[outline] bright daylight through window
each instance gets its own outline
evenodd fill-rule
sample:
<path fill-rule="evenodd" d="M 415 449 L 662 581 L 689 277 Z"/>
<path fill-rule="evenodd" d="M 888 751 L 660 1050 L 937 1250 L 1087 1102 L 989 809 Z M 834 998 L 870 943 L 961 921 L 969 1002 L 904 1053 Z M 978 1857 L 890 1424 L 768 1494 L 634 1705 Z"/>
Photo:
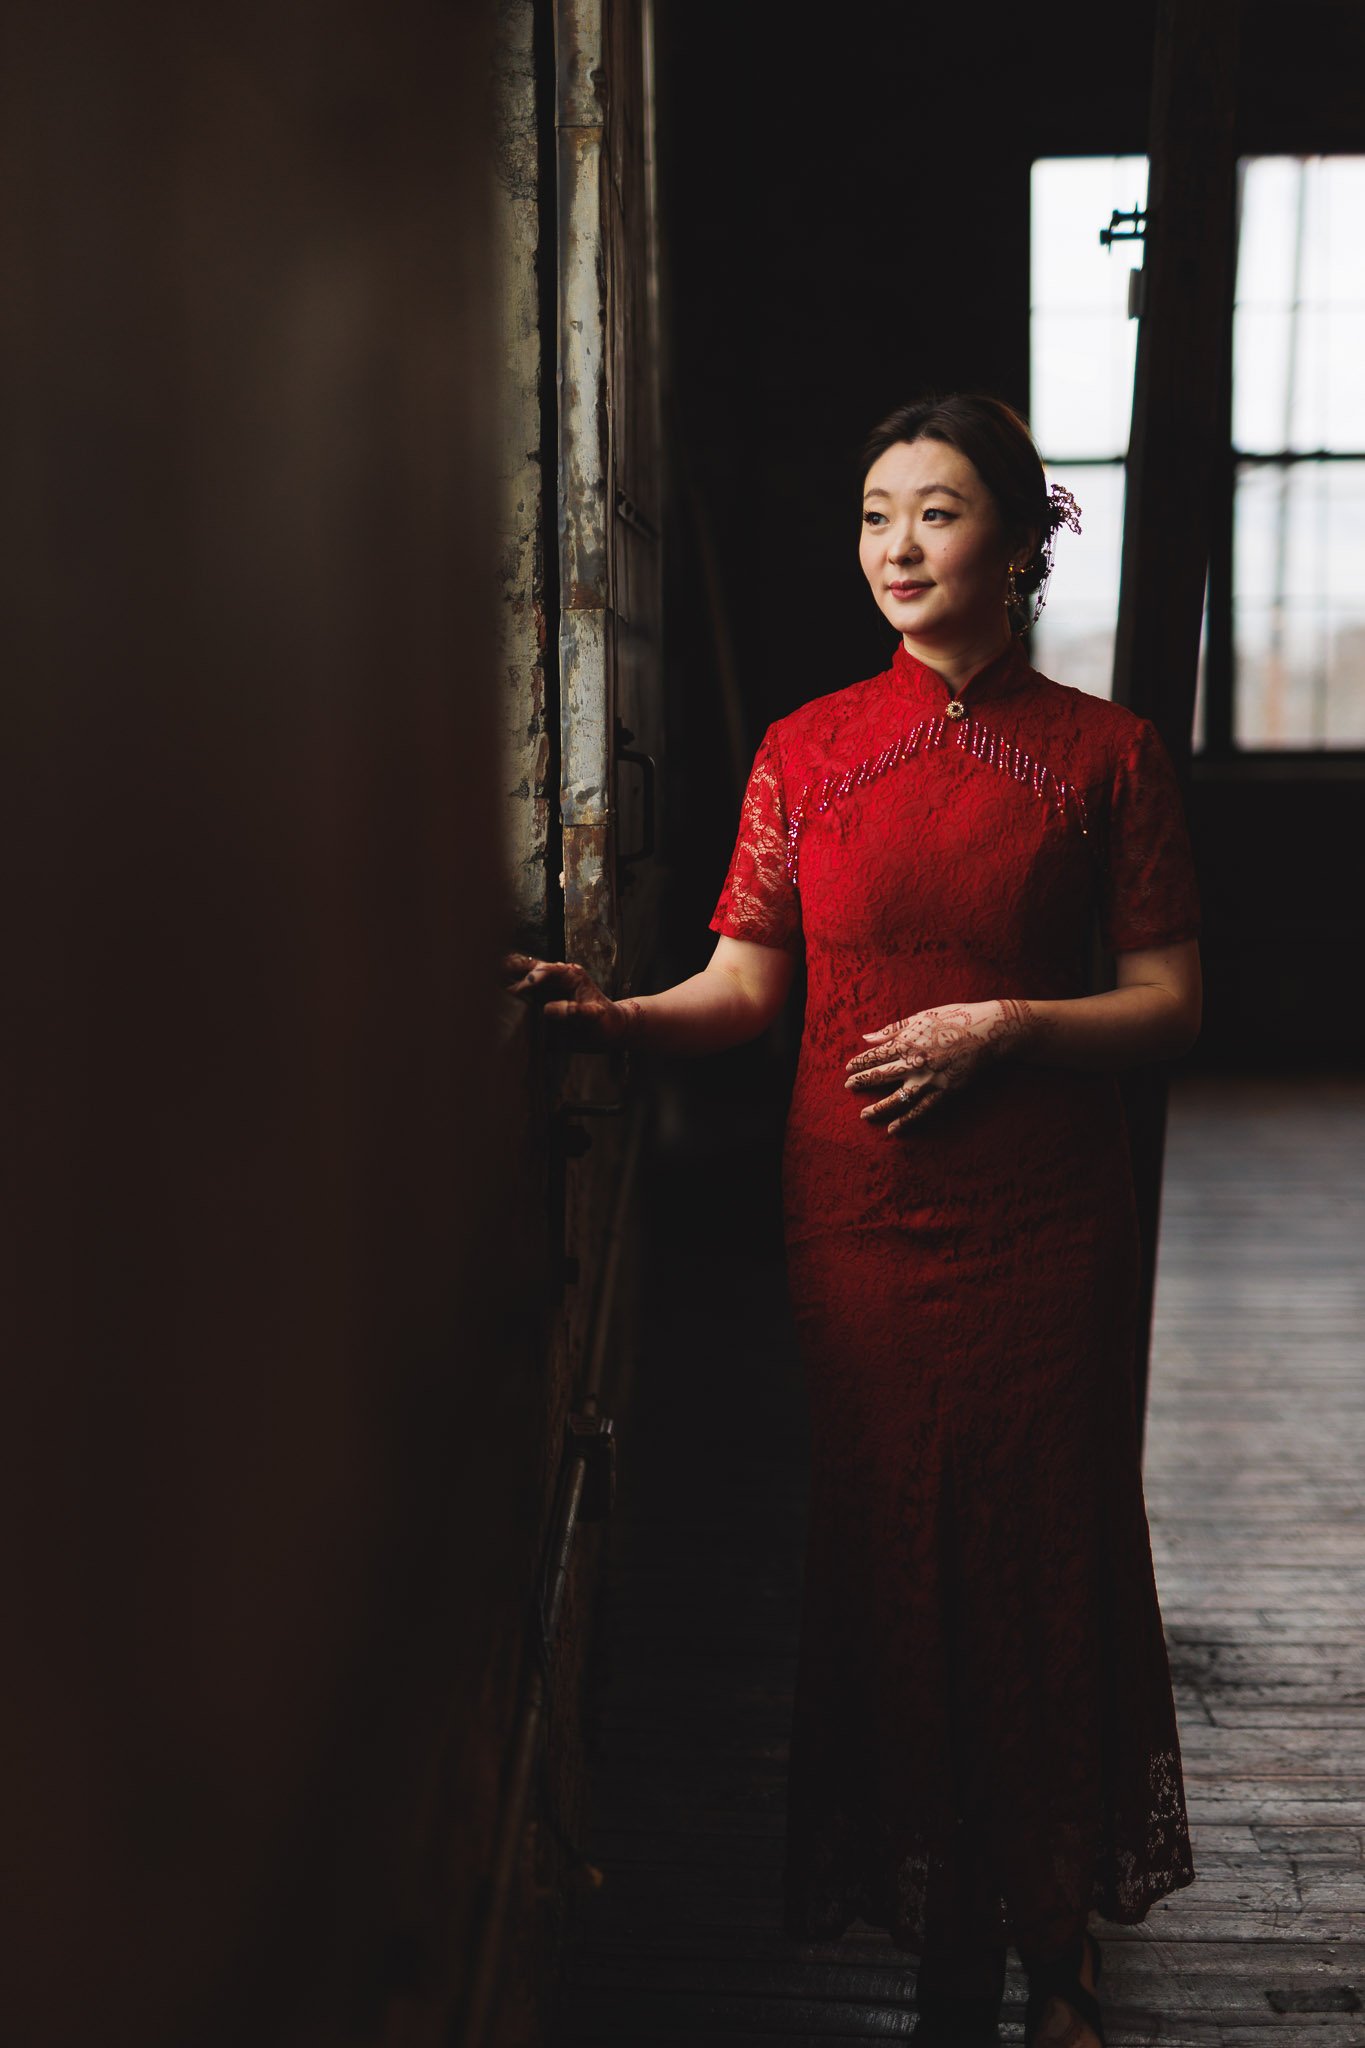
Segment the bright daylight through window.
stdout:
<path fill-rule="evenodd" d="M 1365 381 L 1359 370 L 1365 352 L 1365 157 L 1262 157 L 1242 161 L 1233 335 L 1232 436 L 1223 458 L 1233 465 L 1232 732 L 1237 748 L 1260 750 L 1365 746 Z M 1033 660 L 1043 671 L 1102 695 L 1110 690 L 1137 322 L 1128 318 L 1128 272 L 1141 261 L 1141 242 L 1098 243 L 1099 227 L 1146 202 L 1147 166 L 1143 157 L 1043 159 L 1032 166 L 1031 419 L 1051 479 L 1068 485 L 1083 507 L 1085 534 L 1059 543 L 1056 585 L 1033 639 Z M 1203 660 L 1195 744 L 1203 728 Z"/>

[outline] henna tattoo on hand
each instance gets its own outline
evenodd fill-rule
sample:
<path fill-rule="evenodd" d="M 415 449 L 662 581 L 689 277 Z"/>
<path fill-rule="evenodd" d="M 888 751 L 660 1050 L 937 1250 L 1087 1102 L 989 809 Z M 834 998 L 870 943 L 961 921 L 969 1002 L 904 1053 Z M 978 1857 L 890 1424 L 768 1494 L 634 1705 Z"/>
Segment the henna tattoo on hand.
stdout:
<path fill-rule="evenodd" d="M 1003 998 L 987 1003 L 947 1005 L 924 1011 L 871 1035 L 876 1043 L 847 1063 L 847 1088 L 879 1091 L 882 1099 L 859 1112 L 866 1121 L 885 1124 L 889 1135 L 928 1111 L 942 1095 L 966 1085 L 983 1062 L 1000 1057 L 1022 1042 L 1034 1029 L 1034 1013 L 1023 998 Z"/>
<path fill-rule="evenodd" d="M 1019 1042 L 1033 1034 L 1037 1021 L 1032 1005 L 1024 998 L 1001 998 L 996 1000 L 1000 1015 L 988 1029 L 988 1037 L 997 1042 L 1002 1049 Z"/>
<path fill-rule="evenodd" d="M 639 1035 L 642 1009 L 633 997 L 614 1002 L 601 990 L 584 967 L 577 963 L 545 960 L 519 954 L 504 955 L 503 972 L 508 993 L 529 999 L 542 998 L 542 1014 L 555 1041 L 566 1050 L 609 1050 Z"/>

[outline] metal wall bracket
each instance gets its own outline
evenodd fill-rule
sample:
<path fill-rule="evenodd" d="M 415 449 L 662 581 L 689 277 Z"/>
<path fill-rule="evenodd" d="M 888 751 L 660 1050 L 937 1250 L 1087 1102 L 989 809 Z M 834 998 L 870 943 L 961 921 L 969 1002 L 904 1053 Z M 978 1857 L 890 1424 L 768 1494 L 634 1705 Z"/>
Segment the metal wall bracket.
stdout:
<path fill-rule="evenodd" d="M 1124 212 L 1116 209 L 1112 211 L 1109 226 L 1099 231 L 1100 244 L 1110 249 L 1115 241 L 1146 240 L 1147 210 L 1139 208 Z"/>

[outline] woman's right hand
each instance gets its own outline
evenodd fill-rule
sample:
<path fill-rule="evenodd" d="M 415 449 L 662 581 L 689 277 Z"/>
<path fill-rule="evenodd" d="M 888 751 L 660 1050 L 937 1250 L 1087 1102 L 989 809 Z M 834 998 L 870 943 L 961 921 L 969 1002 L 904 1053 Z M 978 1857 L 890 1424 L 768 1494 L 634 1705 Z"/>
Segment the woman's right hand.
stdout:
<path fill-rule="evenodd" d="M 569 1050 L 610 1051 L 624 1044 L 631 1033 L 634 1005 L 614 1002 L 599 988 L 585 968 L 575 963 L 545 960 L 519 953 L 503 955 L 504 985 L 508 993 L 539 1003 L 557 1042 Z"/>

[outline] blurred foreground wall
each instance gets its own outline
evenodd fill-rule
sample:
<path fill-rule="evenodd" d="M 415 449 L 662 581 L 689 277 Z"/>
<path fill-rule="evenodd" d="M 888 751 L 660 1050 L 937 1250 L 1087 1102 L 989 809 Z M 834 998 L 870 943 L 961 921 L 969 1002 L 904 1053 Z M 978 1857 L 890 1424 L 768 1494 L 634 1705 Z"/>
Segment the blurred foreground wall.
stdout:
<path fill-rule="evenodd" d="M 5 692 L 5 1327 L 4 2038 L 13 2048 L 440 2038 L 476 1911 L 468 1789 L 481 1770 L 526 1568 L 506 1532 L 537 1522 L 541 1476 L 516 1454 L 515 1431 L 537 1374 L 535 1305 L 503 1282 L 503 1226 L 527 1076 L 502 1072 L 489 961 L 511 922 L 500 835 L 493 659 L 494 475 L 488 173 L 492 7 L 33 3 L 8 8 L 0 76 Z"/>

